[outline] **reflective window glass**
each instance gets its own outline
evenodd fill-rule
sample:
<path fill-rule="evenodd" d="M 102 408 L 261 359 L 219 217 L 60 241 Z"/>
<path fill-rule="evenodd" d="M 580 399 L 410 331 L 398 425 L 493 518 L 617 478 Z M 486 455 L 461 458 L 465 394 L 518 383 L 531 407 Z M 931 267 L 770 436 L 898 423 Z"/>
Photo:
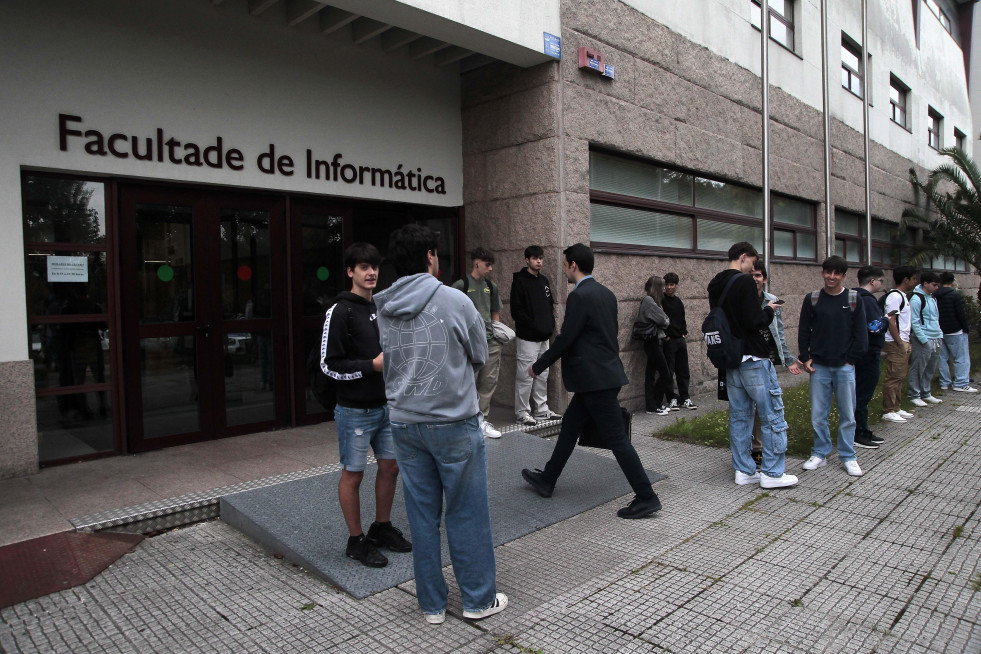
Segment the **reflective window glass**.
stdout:
<path fill-rule="evenodd" d="M 49 242 L 83 244 L 105 244 L 105 184 L 98 182 L 26 175 L 23 179 L 22 192 L 23 196 L 26 242 Z"/>
<path fill-rule="evenodd" d="M 693 245 L 692 240 L 692 220 L 689 216 L 669 214 L 593 203 L 591 207 L 591 230 L 590 237 L 592 241 L 606 243 L 621 243 L 648 246 L 691 249 Z"/>
<path fill-rule="evenodd" d="M 758 250 L 762 248 L 763 236 L 762 226 L 758 227 L 713 221 L 704 219 L 697 219 L 697 246 L 699 250 L 726 252 L 736 242 L 746 241 L 754 245 Z"/>
<path fill-rule="evenodd" d="M 590 189 L 685 205 L 692 205 L 692 178 L 690 174 L 646 163 L 611 156 L 599 153 L 590 153 Z"/>
<path fill-rule="evenodd" d="M 108 312 L 107 256 L 105 252 L 57 252 L 33 250 L 28 252 L 26 278 L 29 315 L 38 316 L 91 314 L 104 314 Z"/>
<path fill-rule="evenodd" d="M 324 315 L 327 306 L 333 298 L 345 288 L 343 262 L 343 220 L 342 216 L 312 214 L 303 214 L 302 219 L 302 269 L 303 315 Z"/>
<path fill-rule="evenodd" d="M 762 192 L 758 190 L 742 187 L 734 184 L 702 178 L 695 178 L 695 206 L 713 210 L 758 218 L 762 218 L 763 203 Z"/>
<path fill-rule="evenodd" d="M 194 320 L 192 222 L 192 214 L 190 206 L 136 205 L 137 237 L 137 258 L 141 263 L 138 281 L 140 304 L 140 319 L 142 323 L 178 322 Z"/>
<path fill-rule="evenodd" d="M 220 232 L 221 248 L 222 301 L 224 318 L 229 319 L 247 319 L 271 316 L 271 278 L 269 212 L 264 211 L 222 210 Z"/>

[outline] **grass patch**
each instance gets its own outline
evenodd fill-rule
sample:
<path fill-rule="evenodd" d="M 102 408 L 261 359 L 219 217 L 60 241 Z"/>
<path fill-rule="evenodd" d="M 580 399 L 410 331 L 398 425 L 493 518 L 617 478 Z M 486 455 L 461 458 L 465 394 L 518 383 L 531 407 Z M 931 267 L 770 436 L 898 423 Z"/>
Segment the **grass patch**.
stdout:
<path fill-rule="evenodd" d="M 952 539 L 955 540 L 963 535 L 964 527 L 963 525 L 958 525 L 953 528 Z"/>
<path fill-rule="evenodd" d="M 693 419 L 682 418 L 653 435 L 666 440 L 673 440 L 719 448 L 729 448 L 728 410 L 720 410 Z M 783 397 L 785 418 L 788 424 L 788 456 L 809 457 L 813 441 L 813 431 L 810 415 L 809 385 L 806 381 L 793 387 L 784 389 Z M 885 365 L 883 361 L 879 385 L 869 404 L 869 422 L 871 427 L 881 421 L 883 400 L 881 379 L 885 377 Z M 981 343 L 970 343 L 972 371 L 976 371 L 981 363 Z M 833 405 L 829 422 L 832 442 L 836 442 L 839 419 L 837 409 Z M 906 400 L 908 388 L 904 382 L 902 392 L 902 409 L 909 410 L 915 408 Z M 942 395 L 938 384 L 935 378 L 934 383 L 934 395 Z"/>
<path fill-rule="evenodd" d="M 970 583 L 972 590 L 976 592 L 981 590 L 981 573 L 976 573 L 971 579 Z"/>

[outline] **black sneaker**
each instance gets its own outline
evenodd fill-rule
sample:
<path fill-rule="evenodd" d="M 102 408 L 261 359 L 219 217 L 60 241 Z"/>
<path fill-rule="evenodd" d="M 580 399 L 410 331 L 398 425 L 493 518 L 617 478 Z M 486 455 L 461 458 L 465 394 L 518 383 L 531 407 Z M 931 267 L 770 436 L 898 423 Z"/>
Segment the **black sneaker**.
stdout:
<path fill-rule="evenodd" d="M 879 444 L 873 441 L 869 438 L 868 434 L 856 434 L 854 441 L 854 446 L 867 449 L 879 449 Z"/>
<path fill-rule="evenodd" d="M 385 556 L 380 553 L 372 543 L 370 543 L 363 533 L 359 536 L 355 537 L 349 537 L 346 553 L 347 557 L 360 561 L 364 566 L 375 568 L 381 568 L 387 566 L 388 560 Z"/>
<path fill-rule="evenodd" d="M 871 432 L 867 432 L 865 435 L 870 441 L 876 444 L 881 444 L 885 442 L 885 440 Z"/>
<path fill-rule="evenodd" d="M 638 519 L 647 517 L 663 508 L 656 494 L 649 498 L 645 499 L 635 496 L 634 500 L 627 506 L 618 510 L 617 516 L 626 519 Z"/>
<path fill-rule="evenodd" d="M 537 469 L 533 471 L 529 469 L 523 469 L 521 473 L 524 480 L 541 496 L 545 498 L 551 497 L 554 489 L 554 484 L 549 484 L 544 480 L 542 471 Z"/>
<path fill-rule="evenodd" d="M 377 548 L 386 547 L 393 552 L 403 553 L 412 551 L 412 546 L 410 542 L 404 538 L 403 533 L 398 529 L 393 526 L 391 522 L 383 523 L 374 522 L 370 527 L 367 534 L 367 540 Z"/>

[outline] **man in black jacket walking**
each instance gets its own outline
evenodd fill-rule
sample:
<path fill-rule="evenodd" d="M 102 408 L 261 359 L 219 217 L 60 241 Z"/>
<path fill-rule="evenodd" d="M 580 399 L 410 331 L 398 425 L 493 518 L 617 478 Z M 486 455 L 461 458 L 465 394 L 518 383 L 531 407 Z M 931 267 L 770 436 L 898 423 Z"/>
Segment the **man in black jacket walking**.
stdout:
<path fill-rule="evenodd" d="M 566 313 L 560 334 L 549 349 L 530 367 L 529 374 L 535 377 L 562 357 L 563 361 L 562 375 L 564 384 L 574 394 L 563 419 L 560 433 L 551 457 L 543 470 L 522 469 L 522 476 L 542 497 L 550 497 L 588 418 L 607 432 L 601 432 L 636 495 L 633 501 L 616 513 L 620 518 L 633 519 L 649 516 L 662 507 L 637 454 L 626 434 L 617 397 L 622 386 L 629 383 L 619 356 L 617 309 L 615 294 L 592 278 L 594 259 L 592 251 L 585 244 L 578 243 L 564 250 L 563 269 L 568 282 L 575 285 L 567 300 Z"/>
<path fill-rule="evenodd" d="M 969 323 L 962 294 L 957 290 L 953 273 L 945 272 L 940 275 L 941 287 L 934 294 L 938 309 L 940 326 L 943 336 L 939 353 L 939 381 L 942 389 L 974 394 L 979 390 L 970 386 L 970 357 L 968 345 Z M 951 361 L 953 365 L 953 380 L 950 373 Z"/>
<path fill-rule="evenodd" d="M 381 255 L 374 246 L 366 243 L 354 243 L 345 252 L 346 274 L 352 281 L 352 292 L 341 292 L 326 314 L 321 349 L 321 369 L 336 383 L 337 399 L 335 418 L 342 471 L 338 487 L 338 497 L 350 535 L 345 554 L 369 567 L 385 567 L 389 560 L 377 550 L 383 546 L 394 552 L 410 552 L 411 545 L 389 521 L 399 469 L 397 463 L 390 423 L 383 374 L 383 357 L 372 294 L 377 282 Z M 375 487 L 376 517 L 366 536 L 362 531 L 359 492 L 366 466 L 369 445 L 373 451 L 378 465 Z"/>

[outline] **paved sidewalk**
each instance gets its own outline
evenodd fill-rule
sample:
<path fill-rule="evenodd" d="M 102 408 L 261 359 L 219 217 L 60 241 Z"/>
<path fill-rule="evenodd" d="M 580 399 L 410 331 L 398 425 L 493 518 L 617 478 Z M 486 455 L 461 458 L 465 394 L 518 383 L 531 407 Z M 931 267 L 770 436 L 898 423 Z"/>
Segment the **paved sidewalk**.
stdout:
<path fill-rule="evenodd" d="M 622 498 L 497 548 L 499 589 L 512 599 L 506 612 L 480 622 L 463 621 L 458 591 L 452 595 L 446 624 L 428 626 L 417 609 L 412 581 L 359 602 L 274 556 L 218 520 L 172 531 L 146 541 L 87 585 L 0 611 L 0 649 L 14 652 L 231 652 L 330 651 L 458 652 L 981 652 L 981 474 L 981 397 L 946 394 L 944 405 L 919 410 L 919 417 L 905 425 L 882 424 L 875 431 L 888 440 L 881 449 L 858 453 L 866 476 L 850 479 L 833 459 L 826 468 L 802 473 L 799 488 L 769 492 L 733 485 L 728 452 L 643 437 L 659 418 L 635 415 L 634 440 L 645 466 L 670 475 L 656 486 L 665 508 L 652 520 L 622 521 L 613 516 Z M 562 479 L 556 493 L 575 492 L 575 479 Z"/>

